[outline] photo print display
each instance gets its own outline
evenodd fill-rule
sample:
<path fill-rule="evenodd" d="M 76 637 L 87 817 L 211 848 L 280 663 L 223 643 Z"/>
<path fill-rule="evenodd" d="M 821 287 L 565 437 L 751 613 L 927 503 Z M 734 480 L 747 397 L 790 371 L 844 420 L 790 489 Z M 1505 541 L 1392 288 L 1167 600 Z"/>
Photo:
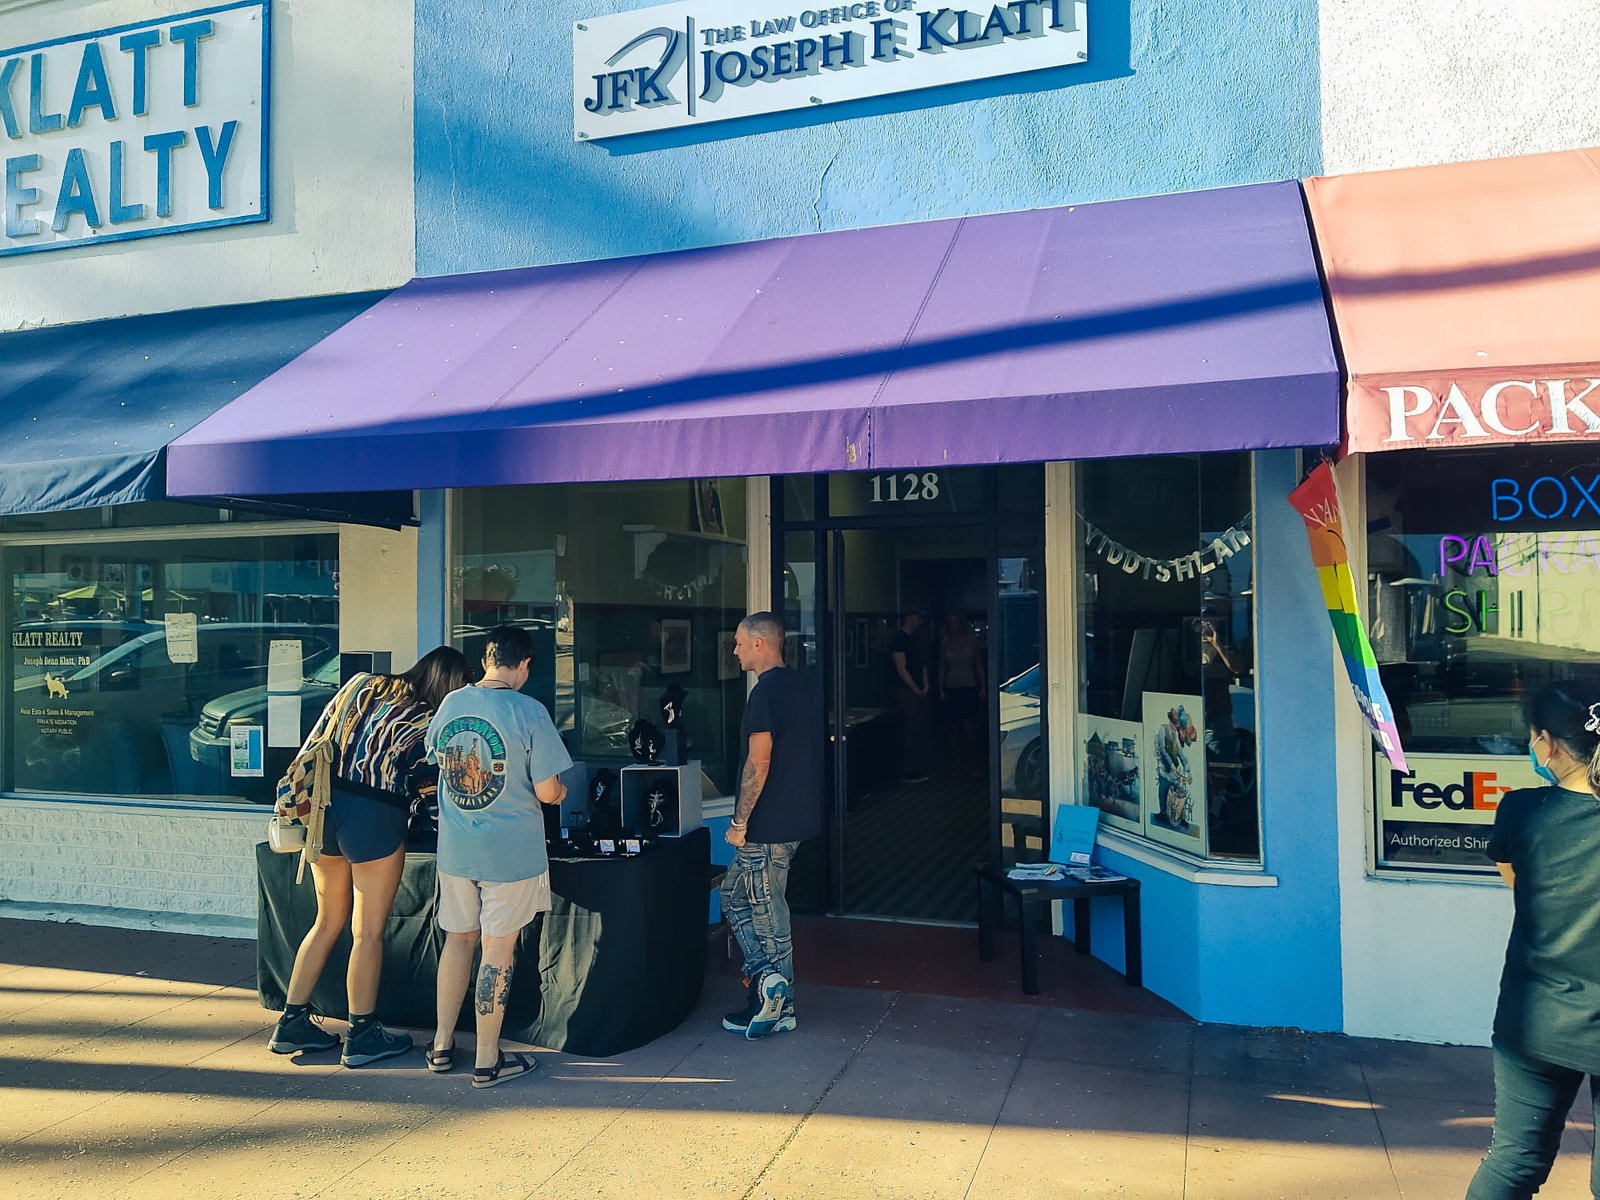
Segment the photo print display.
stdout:
<path fill-rule="evenodd" d="M 1154 840 L 1198 855 L 1206 852 L 1206 755 L 1202 697 L 1153 692 L 1143 693 L 1143 735 L 1141 741 L 1144 815 L 1147 835 Z"/>
<path fill-rule="evenodd" d="M 1082 754 L 1082 773 L 1080 777 L 1078 803 L 1099 809 L 1107 825 L 1133 832 L 1143 832 L 1145 828 L 1142 800 L 1142 764 L 1149 761 L 1143 727 L 1139 722 L 1117 720 L 1080 713 L 1078 717 L 1079 743 Z"/>

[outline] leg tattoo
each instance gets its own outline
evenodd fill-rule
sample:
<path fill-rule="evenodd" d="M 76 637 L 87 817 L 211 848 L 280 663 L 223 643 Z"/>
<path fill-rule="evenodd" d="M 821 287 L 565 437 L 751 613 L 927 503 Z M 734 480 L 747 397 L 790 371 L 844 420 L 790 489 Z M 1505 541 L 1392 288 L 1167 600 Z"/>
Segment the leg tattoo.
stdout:
<path fill-rule="evenodd" d="M 480 1015 L 488 1015 L 504 1005 L 508 995 L 513 967 L 512 963 L 501 967 L 486 964 L 481 967 L 478 977 L 475 999 L 475 1010 Z"/>

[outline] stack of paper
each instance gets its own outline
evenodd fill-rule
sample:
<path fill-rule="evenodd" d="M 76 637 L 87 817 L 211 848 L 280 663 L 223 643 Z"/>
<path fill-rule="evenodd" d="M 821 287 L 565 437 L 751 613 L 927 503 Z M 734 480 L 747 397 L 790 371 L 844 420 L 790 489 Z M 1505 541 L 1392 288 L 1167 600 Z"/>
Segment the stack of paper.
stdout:
<path fill-rule="evenodd" d="M 1027 882 L 1037 882 L 1062 881 L 1064 877 L 1063 868 L 1055 863 L 1016 864 L 1008 870 L 1008 878 L 1014 881 Z"/>

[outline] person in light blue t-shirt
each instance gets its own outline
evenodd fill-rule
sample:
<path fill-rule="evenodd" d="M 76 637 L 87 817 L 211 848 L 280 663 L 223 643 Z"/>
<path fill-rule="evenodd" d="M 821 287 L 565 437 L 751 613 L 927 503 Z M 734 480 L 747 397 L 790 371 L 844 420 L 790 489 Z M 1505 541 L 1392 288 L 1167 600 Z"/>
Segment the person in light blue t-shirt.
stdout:
<path fill-rule="evenodd" d="M 531 666 L 534 645 L 526 630 L 507 626 L 494 630 L 486 641 L 483 681 L 450 694 L 437 709 L 427 732 L 429 759 L 439 765 L 438 913 L 446 939 L 440 958 L 437 987 L 437 1031 L 427 1059 L 430 1071 L 449 1072 L 454 1062 L 453 1033 L 471 977 L 473 956 L 481 937 L 482 957 L 475 993 L 477 1042 L 473 1086 L 488 1087 L 531 1072 L 537 1064 L 526 1054 L 500 1052 L 500 1038 L 519 932 L 551 904 L 542 804 L 559 805 L 567 792 L 559 776 L 573 764 L 544 705 L 521 693 Z"/>

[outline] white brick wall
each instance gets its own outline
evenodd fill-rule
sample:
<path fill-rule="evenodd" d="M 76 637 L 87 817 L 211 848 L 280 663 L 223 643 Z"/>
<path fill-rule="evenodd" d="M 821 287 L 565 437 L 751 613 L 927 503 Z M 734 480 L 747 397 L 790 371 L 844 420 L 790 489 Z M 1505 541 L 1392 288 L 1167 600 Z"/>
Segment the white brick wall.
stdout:
<path fill-rule="evenodd" d="M 0 901 L 35 908 L 71 908 L 74 919 L 94 924 L 93 908 L 116 912 L 119 918 L 106 924 L 126 924 L 128 915 L 148 915 L 152 923 L 203 931 L 237 934 L 254 922 L 256 907 L 255 845 L 264 838 L 268 810 L 255 805 L 223 810 L 190 806 L 0 799 Z M 166 917 L 203 919 L 163 922 Z"/>

